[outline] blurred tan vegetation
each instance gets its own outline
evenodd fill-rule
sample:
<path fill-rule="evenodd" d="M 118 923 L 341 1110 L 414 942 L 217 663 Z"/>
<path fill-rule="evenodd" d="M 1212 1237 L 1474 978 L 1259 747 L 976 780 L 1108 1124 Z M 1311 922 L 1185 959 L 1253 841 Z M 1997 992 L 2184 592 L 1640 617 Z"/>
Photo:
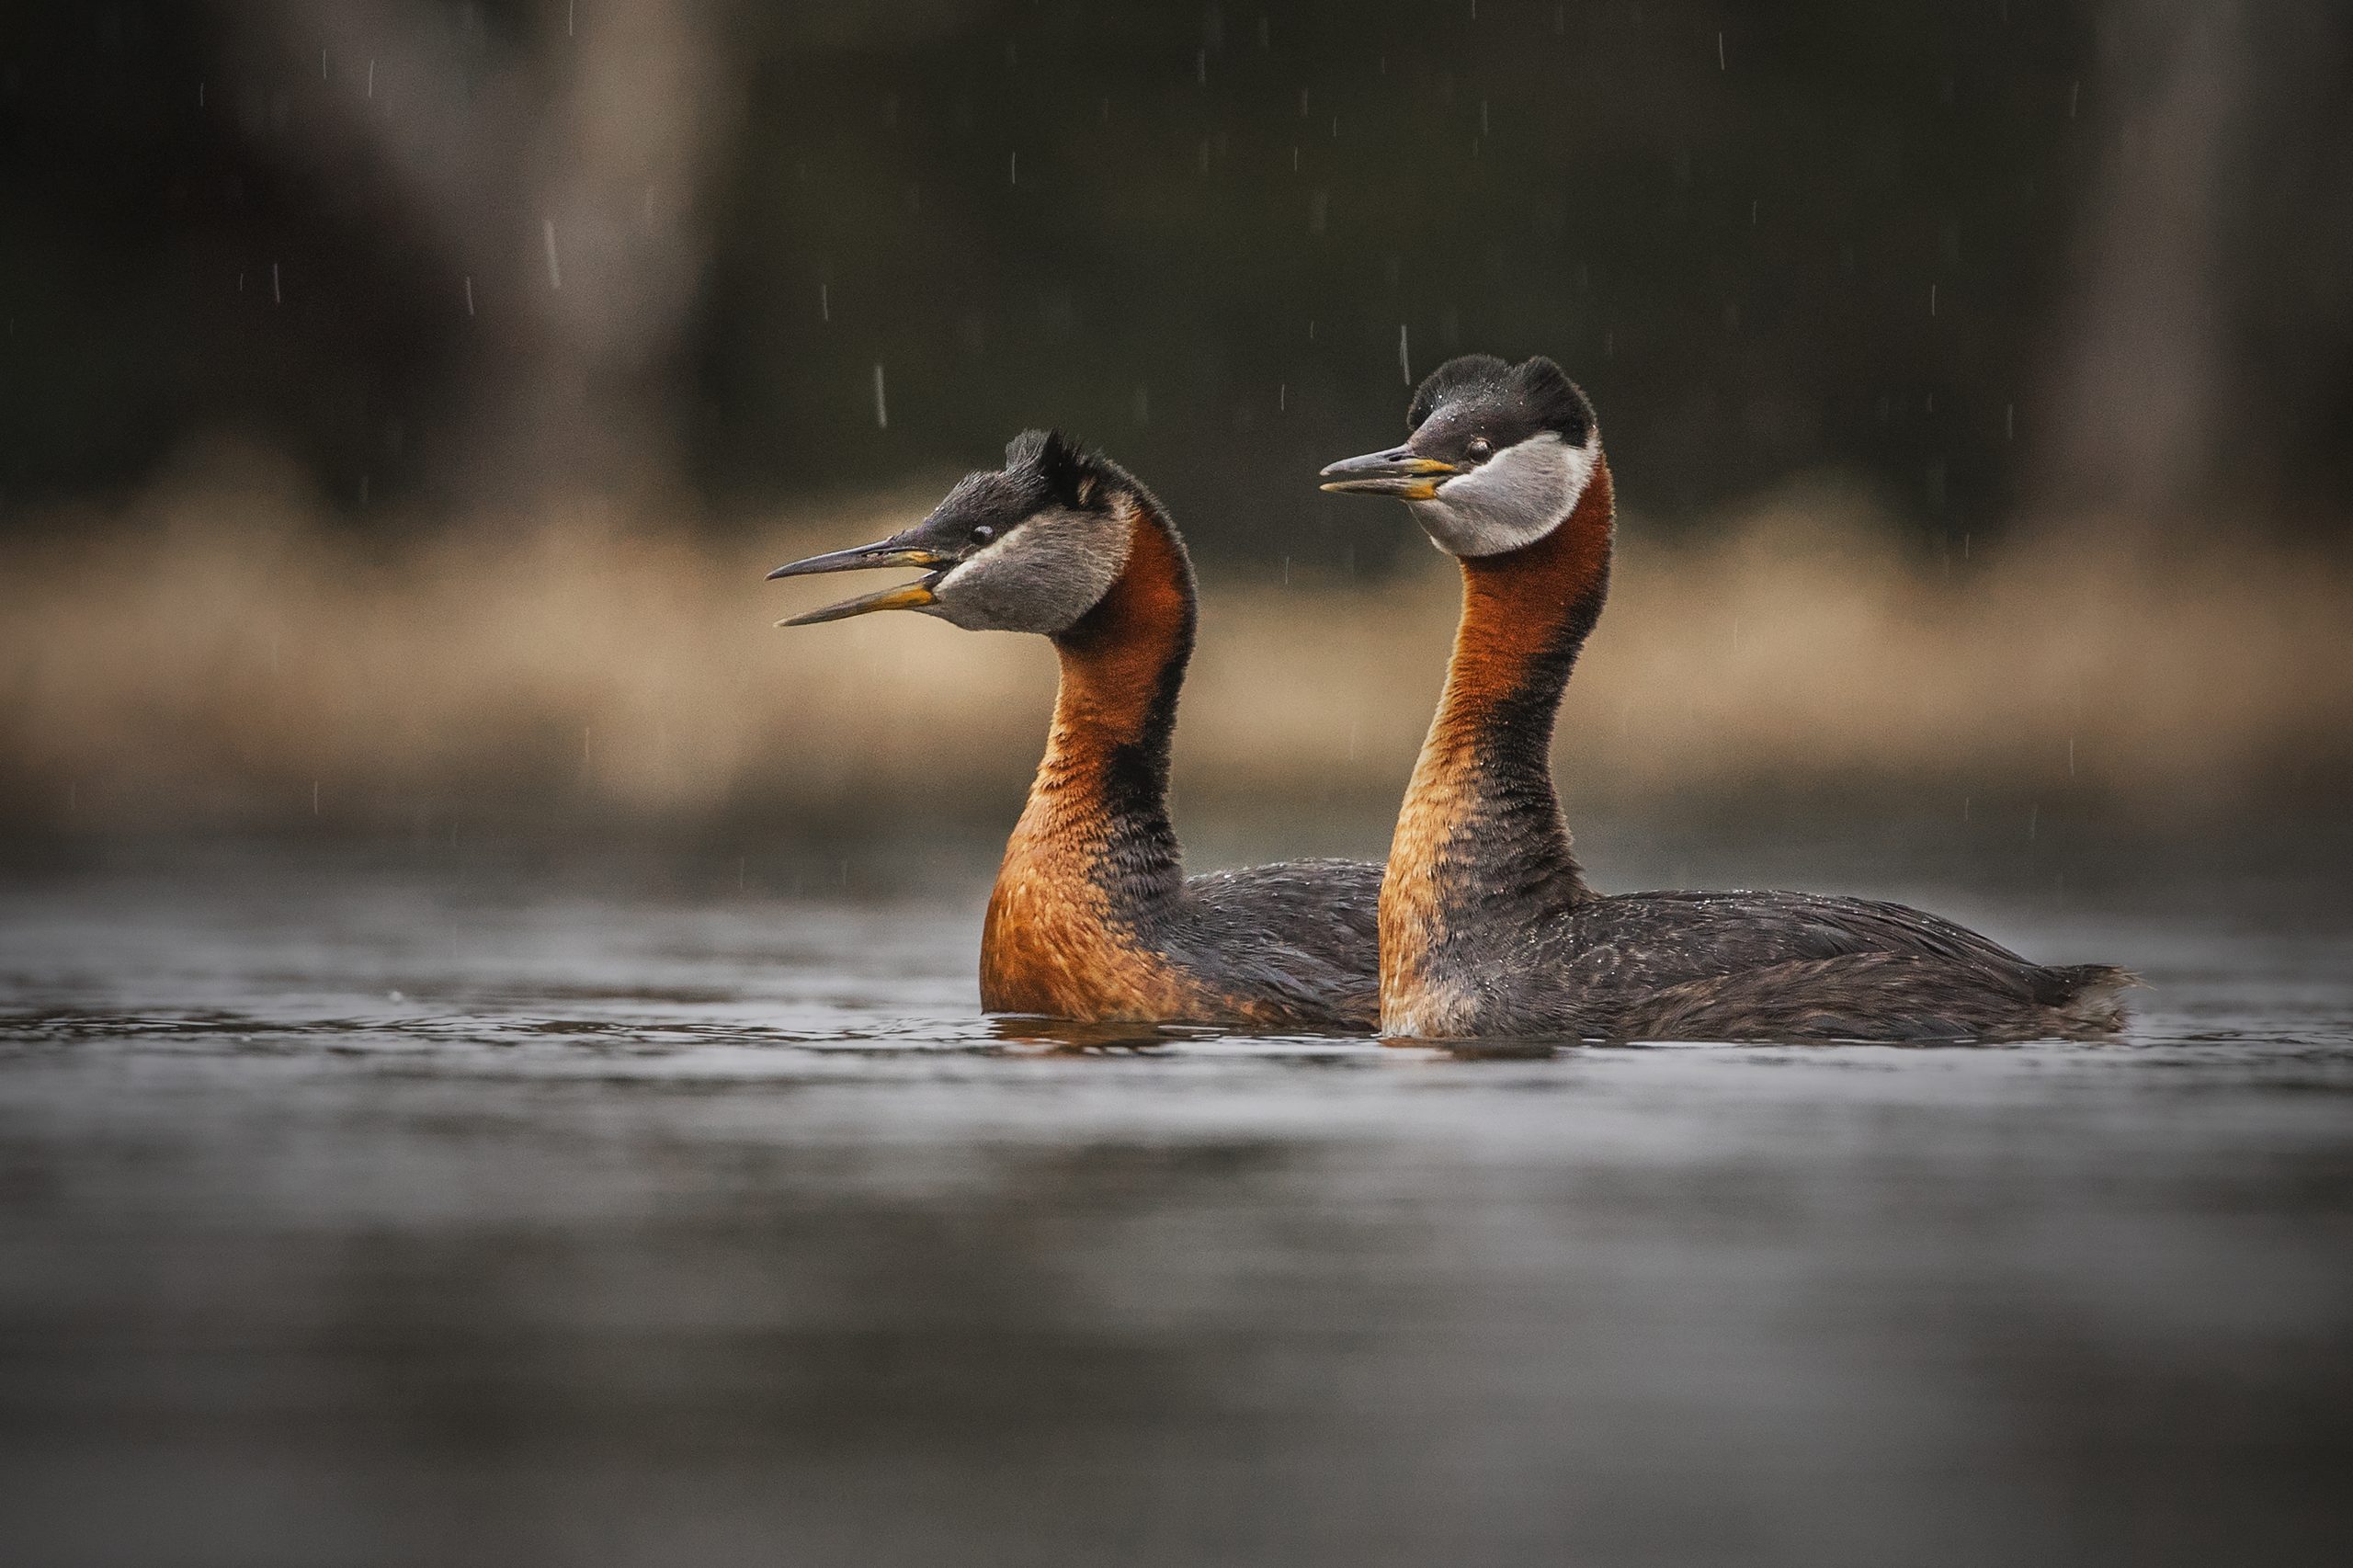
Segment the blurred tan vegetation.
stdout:
<path fill-rule="evenodd" d="M 893 615 L 786 632 L 770 624 L 841 585 L 763 583 L 776 561 L 881 536 L 929 506 L 928 487 L 765 527 L 699 531 L 683 507 L 611 503 L 359 538 L 332 529 L 290 470 L 250 450 L 213 449 L 127 504 L 83 507 L 0 548 L 0 794 L 17 830 L 256 830 L 436 819 L 592 819 L 679 829 L 750 817 L 780 835 L 889 826 L 911 800 L 939 822 L 998 823 L 1038 757 L 1054 676 L 1045 643 Z M 1557 754 L 1572 808 L 1733 799 L 1759 788 L 1856 797 L 1903 786 L 2096 800 L 2163 818 L 2308 802 L 2353 778 L 2353 584 L 2340 561 L 2231 546 L 2135 555 L 2090 528 L 2012 539 L 1993 555 L 1905 553 L 1859 495 L 1823 487 L 1732 518 L 1705 543 L 1669 544 L 1624 519 L 1614 597 L 1572 688 Z M 1450 565 L 1419 548 L 1392 582 L 1210 580 L 1177 751 L 1180 800 L 1268 812 L 1336 805 L 1377 812 L 1400 790 L 1438 691 L 1456 607 Z M 1410 525 L 1368 508 L 1367 528 Z"/>

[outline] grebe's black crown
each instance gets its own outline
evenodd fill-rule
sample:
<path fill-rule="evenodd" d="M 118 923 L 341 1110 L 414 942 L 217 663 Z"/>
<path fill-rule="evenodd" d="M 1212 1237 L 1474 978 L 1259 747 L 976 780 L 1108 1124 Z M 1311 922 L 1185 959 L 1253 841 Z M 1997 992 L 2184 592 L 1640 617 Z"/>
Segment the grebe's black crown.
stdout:
<path fill-rule="evenodd" d="M 1488 439 L 1497 448 L 1508 446 L 1549 430 L 1572 447 L 1586 445 L 1596 426 L 1592 405 L 1581 389 L 1551 358 L 1535 355 L 1516 367 L 1493 355 L 1474 354 L 1451 358 L 1433 370 L 1417 388 L 1408 410 L 1409 429 L 1418 430 L 1439 412 L 1473 414 Z"/>
<path fill-rule="evenodd" d="M 1057 429 L 1029 429 L 1016 437 L 1006 447 L 1004 472 L 1009 477 L 1034 485 L 1045 504 L 1082 505 L 1092 475 L 1085 450 Z"/>

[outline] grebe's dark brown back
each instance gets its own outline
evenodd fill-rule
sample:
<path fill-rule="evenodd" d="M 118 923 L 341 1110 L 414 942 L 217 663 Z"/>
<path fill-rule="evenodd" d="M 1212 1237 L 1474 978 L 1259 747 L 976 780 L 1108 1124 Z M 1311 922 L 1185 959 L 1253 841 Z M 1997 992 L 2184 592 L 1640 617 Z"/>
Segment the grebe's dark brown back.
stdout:
<path fill-rule="evenodd" d="M 1440 366 L 1415 394 L 1404 445 L 1330 466 L 1324 489 L 1401 497 L 1435 543 L 1460 560 L 1464 603 L 1444 693 L 1401 810 L 1379 903 L 1383 1032 L 1432 1039 L 1555 1034 L 1591 1038 L 2006 1040 L 2112 1031 L 2121 1024 L 2124 972 L 2106 966 L 2040 966 L 1958 925 L 1895 903 L 1779 892 L 1595 893 L 1574 858 L 1550 768 L 1555 716 L 1574 664 L 1606 600 L 1615 522 L 1611 479 L 1589 401 L 1551 360 L 1467 356 Z"/>
<path fill-rule="evenodd" d="M 1029 431 L 1008 446 L 1005 468 L 967 475 L 922 523 L 880 543 L 781 566 L 772 578 L 873 567 L 922 567 L 925 577 L 782 622 L 802 625 L 888 608 L 918 609 L 970 630 L 1027 631 L 1051 638 L 1060 656 L 1061 679 L 1049 741 L 989 901 L 982 944 L 981 996 L 988 1011 L 1075 1019 L 1216 1023 L 1263 1028 L 1372 1028 L 1377 1018 L 1376 903 L 1381 871 L 1372 862 L 1309 859 L 1186 878 L 1165 800 L 1176 704 L 1196 631 L 1196 591 L 1188 556 L 1165 510 L 1132 474 L 1050 432 Z"/>

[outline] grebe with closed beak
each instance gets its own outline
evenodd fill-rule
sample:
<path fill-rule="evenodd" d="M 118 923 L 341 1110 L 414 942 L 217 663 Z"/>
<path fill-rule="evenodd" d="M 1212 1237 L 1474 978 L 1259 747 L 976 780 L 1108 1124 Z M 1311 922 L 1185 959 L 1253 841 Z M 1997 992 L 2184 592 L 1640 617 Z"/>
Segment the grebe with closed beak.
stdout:
<path fill-rule="evenodd" d="M 2109 1033 L 2120 1027 L 2126 972 L 2105 965 L 2037 965 L 1960 925 L 1893 903 L 1782 892 L 1596 893 L 1574 858 L 1550 767 L 1556 714 L 1574 665 L 1605 603 L 1615 526 L 1611 480 L 1590 402 L 1553 361 L 1470 355 L 1439 366 L 1413 396 L 1404 444 L 1326 467 L 1324 490 L 1400 497 L 1437 547 L 1459 559 L 1463 605 L 1442 699 L 1402 806 L 1379 900 L 1381 1029 L 1385 1035 L 1438 1039 L 1551 1035 L 1608 1039 L 1993 1040 Z"/>

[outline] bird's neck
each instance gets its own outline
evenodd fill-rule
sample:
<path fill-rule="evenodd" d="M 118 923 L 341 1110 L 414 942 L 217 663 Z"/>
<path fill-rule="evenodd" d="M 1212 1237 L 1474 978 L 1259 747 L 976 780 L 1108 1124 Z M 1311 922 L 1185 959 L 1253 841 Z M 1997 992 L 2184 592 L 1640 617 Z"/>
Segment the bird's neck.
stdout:
<path fill-rule="evenodd" d="M 1006 859 L 1008 873 L 1018 864 L 1057 877 L 1083 878 L 1102 892 L 1112 914 L 1132 914 L 1175 894 L 1182 883 L 1180 850 L 1166 811 L 1171 744 L 1179 692 L 1195 638 L 1197 602 L 1190 562 L 1171 524 L 1148 499 L 1129 500 L 1130 547 L 1125 565 L 1102 599 L 1055 642 L 1062 670 L 1049 742 Z"/>
<path fill-rule="evenodd" d="M 1509 920 L 1515 913 L 1573 903 L 1586 896 L 1552 777 L 1550 752 L 1557 710 L 1574 665 L 1605 599 L 1615 518 L 1608 463 L 1597 458 L 1590 479 L 1561 523 L 1525 547 L 1491 556 L 1462 558 L 1463 606 L 1441 703 L 1421 752 L 1398 821 L 1381 896 L 1383 968 L 1391 968 L 1392 937 L 1401 955 L 1420 949 L 1467 915 Z"/>

